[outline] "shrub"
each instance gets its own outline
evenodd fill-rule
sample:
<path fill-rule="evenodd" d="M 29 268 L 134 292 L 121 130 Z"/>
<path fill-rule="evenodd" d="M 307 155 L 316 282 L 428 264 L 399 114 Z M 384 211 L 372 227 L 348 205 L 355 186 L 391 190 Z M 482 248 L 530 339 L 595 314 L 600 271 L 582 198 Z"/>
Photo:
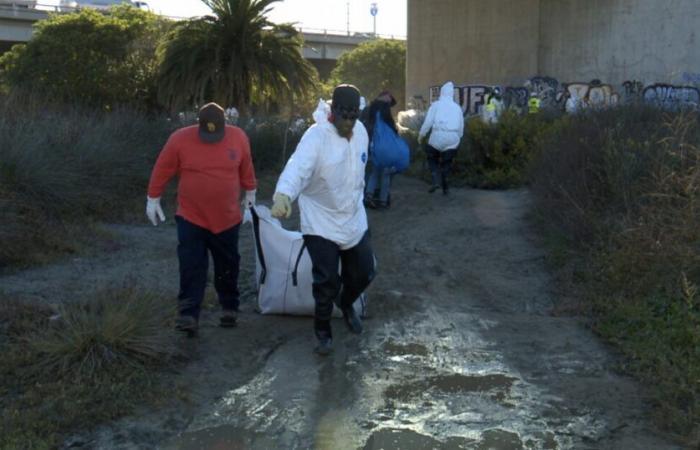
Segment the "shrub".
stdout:
<path fill-rule="evenodd" d="M 71 224 L 89 222 L 96 219 L 113 219 L 133 208 L 132 199 L 143 197 L 153 163 L 174 125 L 163 118 L 152 117 L 128 110 L 119 110 L 108 113 L 96 113 L 78 108 L 39 105 L 25 98 L 10 98 L 0 110 L 0 203 L 4 211 L 0 218 L 0 231 L 4 244 L 0 249 L 0 268 L 7 265 L 34 262 L 55 251 L 75 250 L 77 243 Z"/>
<path fill-rule="evenodd" d="M 497 124 L 487 124 L 477 116 L 468 120 L 464 139 L 466 143 L 466 153 L 461 159 L 464 169 L 464 175 L 469 183 L 477 187 L 490 188 L 505 188 L 523 185 L 528 179 L 528 171 L 533 160 L 537 155 L 544 140 L 551 129 L 557 117 L 544 114 L 528 115 L 521 115 L 514 111 L 506 110 L 501 116 Z"/>
<path fill-rule="evenodd" d="M 110 14 L 104 14 L 88 8 L 69 14 L 52 15 L 47 19 L 38 22 L 34 36 L 27 44 L 16 45 L 7 53 L 0 58 L 0 79 L 14 90 L 22 89 L 28 92 L 38 93 L 61 102 L 73 102 L 104 109 L 112 109 L 119 105 L 128 105 L 139 108 L 153 110 L 157 107 L 155 100 L 155 47 L 166 26 L 166 21 L 159 19 L 157 15 L 128 6 L 119 6 L 111 9 Z"/>
<path fill-rule="evenodd" d="M 293 120 L 274 117 L 266 118 L 251 118 L 238 125 L 244 129 L 250 140 L 251 150 L 255 168 L 257 172 L 270 171 L 280 171 L 289 157 L 294 151 L 303 134 L 309 126 L 309 122 L 301 119 Z"/>
<path fill-rule="evenodd" d="M 569 246 L 581 259 L 573 264 L 580 275 L 595 329 L 621 349 L 628 356 L 628 367 L 654 388 L 659 422 L 669 430 L 697 440 L 700 436 L 700 305 L 697 292 L 700 279 L 700 211 L 697 207 L 700 196 L 700 120 L 697 113 L 666 113 L 643 105 L 600 111 L 589 111 L 569 119 L 544 145 L 532 178 L 538 212 L 547 217 L 547 233 L 568 237 Z"/>

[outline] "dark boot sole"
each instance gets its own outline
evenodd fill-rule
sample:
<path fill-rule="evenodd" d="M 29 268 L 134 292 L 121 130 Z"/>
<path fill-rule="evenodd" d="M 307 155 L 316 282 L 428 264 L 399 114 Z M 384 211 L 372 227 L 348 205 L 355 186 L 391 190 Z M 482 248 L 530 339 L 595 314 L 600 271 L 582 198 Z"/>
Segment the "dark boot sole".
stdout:
<path fill-rule="evenodd" d="M 196 328 L 176 328 L 176 331 L 184 333 L 189 338 L 193 338 L 198 336 L 198 329 Z"/>
<path fill-rule="evenodd" d="M 237 326 L 237 319 L 233 318 L 221 318 L 219 324 L 220 327 L 225 328 L 233 328 Z"/>
<path fill-rule="evenodd" d="M 321 356 L 326 356 L 332 353 L 333 349 L 330 347 L 326 347 L 316 346 L 314 349 L 314 353 L 315 353 Z"/>

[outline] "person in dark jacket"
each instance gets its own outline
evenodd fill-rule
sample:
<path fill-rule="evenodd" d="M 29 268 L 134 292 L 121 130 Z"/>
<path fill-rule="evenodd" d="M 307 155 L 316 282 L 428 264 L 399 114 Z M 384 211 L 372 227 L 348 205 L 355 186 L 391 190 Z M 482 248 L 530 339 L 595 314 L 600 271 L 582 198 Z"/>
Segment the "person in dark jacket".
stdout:
<path fill-rule="evenodd" d="M 396 101 L 389 91 L 383 91 L 371 102 L 370 106 L 363 111 L 363 117 L 359 118 L 365 126 L 369 139 L 369 152 L 371 155 L 372 149 L 372 141 L 375 124 L 378 114 L 380 119 L 398 134 L 398 129 L 391 113 L 391 107 L 396 106 Z M 365 206 L 376 209 L 385 209 L 389 207 L 390 201 L 391 170 L 387 168 L 377 167 L 373 165 L 366 184 L 365 195 Z"/>

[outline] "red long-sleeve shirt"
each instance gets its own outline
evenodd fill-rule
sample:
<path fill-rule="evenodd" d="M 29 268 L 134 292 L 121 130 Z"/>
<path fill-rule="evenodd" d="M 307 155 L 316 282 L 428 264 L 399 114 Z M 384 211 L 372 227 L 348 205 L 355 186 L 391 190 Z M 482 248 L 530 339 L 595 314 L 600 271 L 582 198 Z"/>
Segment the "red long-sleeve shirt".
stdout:
<path fill-rule="evenodd" d="M 154 198 L 161 196 L 167 183 L 175 174 L 179 176 L 177 214 L 189 221 L 214 233 L 219 233 L 241 222 L 242 218 L 239 202 L 241 188 L 247 191 L 256 189 L 256 180 L 250 150 L 249 140 L 243 130 L 237 127 L 227 125 L 225 137 L 217 143 L 204 143 L 199 137 L 197 124 L 177 130 L 170 137 L 161 152 L 153 169 L 148 188 L 148 196 Z"/>

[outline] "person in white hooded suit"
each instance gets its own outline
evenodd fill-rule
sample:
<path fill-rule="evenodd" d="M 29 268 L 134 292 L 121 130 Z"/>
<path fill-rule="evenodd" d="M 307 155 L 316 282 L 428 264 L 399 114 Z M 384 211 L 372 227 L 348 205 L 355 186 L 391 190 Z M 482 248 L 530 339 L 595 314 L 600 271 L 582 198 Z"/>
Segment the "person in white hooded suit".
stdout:
<path fill-rule="evenodd" d="M 423 142 L 425 136 L 430 132 L 430 136 L 426 148 L 427 158 L 431 172 L 432 184 L 428 191 L 432 193 L 442 186 L 444 196 L 448 194 L 448 184 L 447 180 L 451 166 L 464 131 L 464 120 L 461 107 L 454 100 L 454 86 L 452 82 L 447 82 L 441 87 L 439 99 L 431 104 L 419 133 L 419 143 Z"/>
<path fill-rule="evenodd" d="M 324 105 L 320 105 L 314 116 L 317 123 L 306 131 L 279 178 L 273 198 L 272 216 L 289 217 L 292 209 L 291 202 L 298 197 L 303 238 L 312 262 L 312 290 L 315 302 L 314 332 L 318 341 L 316 351 L 321 354 L 328 354 L 332 348 L 332 336 L 330 322 L 334 303 L 340 307 L 346 324 L 351 332 L 358 334 L 362 332 L 362 322 L 353 308 L 354 303 L 375 276 L 374 257 L 370 242 L 366 212 L 363 204 L 365 167 L 367 162 L 368 136 L 364 126 L 359 121 L 360 92 L 353 85 L 340 85 L 334 90 L 330 114 L 325 118 Z"/>

